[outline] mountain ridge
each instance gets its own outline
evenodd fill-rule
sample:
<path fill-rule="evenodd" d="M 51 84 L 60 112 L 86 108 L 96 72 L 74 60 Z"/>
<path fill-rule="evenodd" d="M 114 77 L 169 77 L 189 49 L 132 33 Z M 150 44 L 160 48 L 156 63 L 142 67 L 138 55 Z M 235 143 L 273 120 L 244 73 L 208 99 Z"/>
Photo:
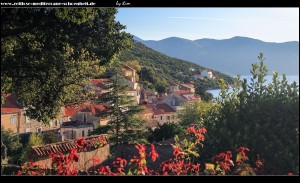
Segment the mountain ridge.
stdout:
<path fill-rule="evenodd" d="M 171 37 L 156 41 L 139 39 L 135 40 L 151 48 L 168 56 L 189 61 L 214 70 L 234 76 L 238 74 L 249 75 L 251 66 L 252 63 L 257 63 L 257 57 L 260 52 L 263 52 L 266 58 L 265 65 L 266 63 L 270 75 L 273 71 L 277 71 L 281 74 L 294 75 L 299 75 L 299 41 L 291 41 L 279 43 L 271 42 L 267 42 L 257 39 L 239 36 L 234 37 L 220 40 L 207 38 L 192 40 L 176 37 Z"/>

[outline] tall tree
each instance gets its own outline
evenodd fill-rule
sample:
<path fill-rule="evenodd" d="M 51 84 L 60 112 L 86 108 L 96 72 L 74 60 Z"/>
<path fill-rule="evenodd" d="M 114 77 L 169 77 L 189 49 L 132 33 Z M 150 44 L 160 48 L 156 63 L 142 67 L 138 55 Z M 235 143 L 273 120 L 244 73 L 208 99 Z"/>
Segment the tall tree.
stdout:
<path fill-rule="evenodd" d="M 87 78 L 95 75 L 100 67 L 102 67 L 113 60 L 120 51 L 130 46 L 131 42 L 130 35 L 122 31 L 126 27 L 115 21 L 115 15 L 118 11 L 114 8 L 51 8 L 11 8 L 1 9 L 1 95 L 11 91 L 16 93 L 19 102 L 23 104 L 27 109 L 26 114 L 31 118 L 47 123 L 59 113 L 60 107 L 76 98 L 80 100 L 85 97 L 82 92 L 82 86 L 87 82 Z"/>
<path fill-rule="evenodd" d="M 131 141 L 129 142 L 137 141 L 141 137 L 142 129 L 143 131 L 142 125 L 145 121 L 141 119 L 136 116 L 144 110 L 136 103 L 133 97 L 126 94 L 126 90 L 128 90 L 128 86 L 123 84 L 120 80 L 119 76 L 120 69 L 120 65 L 115 63 L 114 70 L 115 76 L 109 89 L 109 92 L 102 94 L 97 102 L 107 104 L 106 108 L 98 116 L 105 117 L 109 117 L 108 127 L 109 125 L 109 131 L 112 135 L 110 139 L 117 144 L 122 141 Z"/>

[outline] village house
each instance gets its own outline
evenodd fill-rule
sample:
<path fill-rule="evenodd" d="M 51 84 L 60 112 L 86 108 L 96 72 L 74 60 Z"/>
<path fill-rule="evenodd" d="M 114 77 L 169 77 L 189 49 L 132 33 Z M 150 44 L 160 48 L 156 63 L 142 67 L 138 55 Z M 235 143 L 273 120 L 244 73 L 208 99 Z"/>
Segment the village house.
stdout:
<path fill-rule="evenodd" d="M 90 81 L 91 85 L 87 86 L 90 88 L 94 88 L 92 89 L 94 90 L 96 94 L 102 94 L 110 91 L 109 90 L 108 88 L 110 84 L 110 80 L 106 78 L 101 78 L 103 79 L 90 79 Z"/>
<path fill-rule="evenodd" d="M 11 93 L 5 95 L 5 101 L 4 105 L 1 106 L 1 126 L 6 130 L 11 130 L 15 133 L 18 133 L 19 135 L 20 130 L 20 126 L 22 115 L 21 116 L 22 108 L 15 104 L 15 100 L 13 95 Z"/>
<path fill-rule="evenodd" d="M 108 118 L 98 117 L 97 115 L 101 113 L 105 108 L 105 105 L 101 105 L 88 102 L 83 102 L 85 103 L 77 104 L 70 104 L 65 106 L 65 116 L 68 117 L 68 121 L 62 124 L 60 130 L 60 135 L 62 136 L 62 140 L 75 139 L 81 137 L 87 137 L 91 131 L 93 131 L 97 126 L 102 125 L 106 125 L 109 120 Z"/>
<path fill-rule="evenodd" d="M 182 104 L 186 102 L 190 103 L 196 101 L 201 100 L 200 97 L 201 96 L 195 95 L 196 94 L 190 92 L 190 90 L 179 90 L 179 85 L 175 87 L 175 85 L 172 89 L 170 84 L 170 93 L 166 96 L 162 98 L 158 102 L 158 104 L 164 104 L 164 103 L 168 105 L 176 111 L 176 112 L 182 110 L 183 108 Z M 186 88 L 188 88 L 186 84 Z"/>
<path fill-rule="evenodd" d="M 207 69 L 206 69 L 202 71 L 201 74 L 202 76 L 207 78 L 212 79 L 213 77 L 213 75 L 211 71 Z"/>
<path fill-rule="evenodd" d="M 60 125 L 62 122 L 67 120 L 63 113 L 64 107 L 62 107 L 60 112 L 57 118 L 53 119 L 48 125 L 38 121 L 34 119 L 30 119 L 29 117 L 25 116 L 25 111 L 26 109 L 16 102 L 16 96 L 10 93 L 5 95 L 5 102 L 1 107 L 1 124 L 5 130 L 11 129 L 14 133 L 20 134 L 33 133 L 42 133 L 47 131 L 51 131 L 58 132 Z"/>
<path fill-rule="evenodd" d="M 118 75 L 118 79 L 120 82 L 120 83 L 125 85 L 128 86 L 128 89 L 126 89 L 125 94 L 129 96 L 132 96 L 134 101 L 136 101 L 138 105 L 140 101 L 140 87 L 138 83 L 136 81 L 136 70 L 126 65 L 125 65 L 121 67 L 122 72 Z M 114 76 L 110 79 L 116 79 L 116 76 Z"/>
<path fill-rule="evenodd" d="M 147 104 L 142 106 L 145 109 L 143 114 L 140 115 L 141 118 L 146 120 L 147 121 L 146 126 L 149 127 L 153 128 L 157 127 L 157 123 L 162 124 L 169 122 L 176 122 L 178 121 L 176 111 L 166 104 Z"/>
<path fill-rule="evenodd" d="M 195 93 L 195 89 L 193 84 L 189 83 L 183 83 L 185 84 L 180 84 L 179 89 L 181 90 L 185 90 L 190 92 L 191 93 Z"/>
<path fill-rule="evenodd" d="M 192 77 L 196 80 L 203 80 L 205 78 L 211 79 L 215 79 L 215 77 L 211 71 L 207 69 L 204 70 L 200 73 L 202 74 L 197 74 Z"/>

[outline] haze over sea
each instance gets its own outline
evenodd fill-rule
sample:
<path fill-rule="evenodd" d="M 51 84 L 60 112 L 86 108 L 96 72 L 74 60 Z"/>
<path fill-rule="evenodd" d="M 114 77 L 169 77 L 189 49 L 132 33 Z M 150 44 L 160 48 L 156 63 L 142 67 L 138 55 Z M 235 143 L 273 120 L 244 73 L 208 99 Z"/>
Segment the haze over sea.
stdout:
<path fill-rule="evenodd" d="M 286 77 L 289 84 L 293 83 L 295 81 L 299 86 L 299 75 L 287 75 Z M 214 98 L 220 97 L 219 96 L 219 94 L 221 90 L 219 89 L 216 89 L 212 90 L 207 90 L 207 92 L 212 93 Z M 271 75 L 266 76 L 265 79 L 268 80 L 264 83 L 267 85 L 271 83 L 272 83 L 272 78 L 273 76 Z M 241 76 L 241 80 L 246 79 L 247 79 L 247 83 L 249 83 L 252 81 L 250 80 L 252 76 Z M 282 76 L 279 76 L 280 80 L 282 79 Z"/>

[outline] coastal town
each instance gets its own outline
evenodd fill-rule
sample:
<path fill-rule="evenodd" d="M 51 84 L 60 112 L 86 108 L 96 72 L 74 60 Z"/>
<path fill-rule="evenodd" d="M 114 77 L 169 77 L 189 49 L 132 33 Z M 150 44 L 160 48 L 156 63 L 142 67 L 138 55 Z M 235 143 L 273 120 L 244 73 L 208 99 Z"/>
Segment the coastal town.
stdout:
<path fill-rule="evenodd" d="M 109 119 L 96 116 L 103 110 L 105 104 L 97 104 L 91 101 L 85 101 L 79 104 L 68 104 L 62 107 L 59 115 L 47 125 L 39 122 L 37 120 L 28 118 L 25 114 L 25 109 L 17 101 L 17 96 L 11 93 L 5 94 L 5 104 L 1 108 L 1 123 L 5 131 L 9 129 L 18 134 L 41 133 L 53 132 L 63 141 L 83 137 L 87 137 L 97 126 L 106 125 Z M 194 82 L 178 84 L 169 81 L 169 89 L 168 93 L 159 93 L 155 91 L 145 89 L 135 80 L 136 71 L 132 68 L 126 65 L 122 66 L 121 82 L 128 86 L 126 93 L 128 96 L 132 96 L 132 100 L 136 101 L 137 104 L 141 105 L 144 109 L 143 113 L 139 114 L 140 118 L 146 120 L 145 127 L 155 128 L 159 124 L 163 124 L 169 122 L 178 122 L 177 115 L 183 108 L 183 103 L 190 103 L 201 100 L 200 96 L 195 94 Z M 110 83 L 111 78 L 104 78 L 100 79 L 90 79 L 89 87 L 100 95 L 108 91 L 106 86 Z M 204 70 L 197 79 L 206 77 L 213 79 L 212 71 Z"/>

